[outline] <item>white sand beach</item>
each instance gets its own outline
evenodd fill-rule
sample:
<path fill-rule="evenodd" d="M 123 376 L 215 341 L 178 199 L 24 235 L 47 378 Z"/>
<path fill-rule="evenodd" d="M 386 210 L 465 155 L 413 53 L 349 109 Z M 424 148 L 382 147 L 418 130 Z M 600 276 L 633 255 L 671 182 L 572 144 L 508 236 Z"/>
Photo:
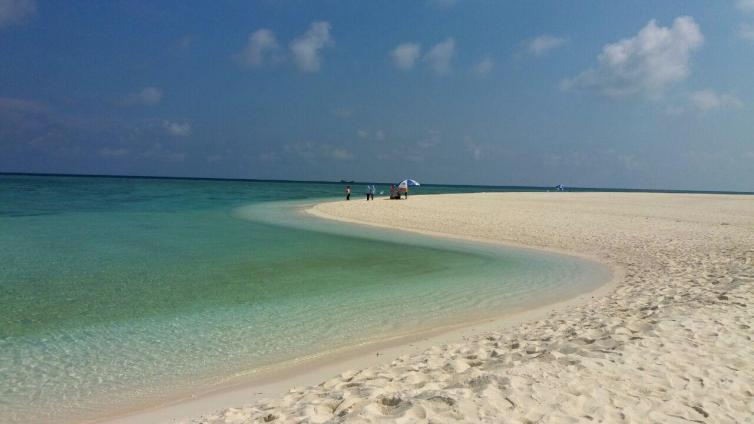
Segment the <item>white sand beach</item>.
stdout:
<path fill-rule="evenodd" d="M 437 235 L 550 249 L 592 257 L 620 271 L 609 293 L 514 327 L 480 330 L 457 343 L 441 345 L 393 358 L 392 362 L 363 369 L 349 369 L 315 386 L 291 389 L 287 394 L 195 418 L 199 423 L 291 422 L 513 422 L 517 423 L 616 422 L 706 422 L 729 423 L 754 422 L 754 196 L 638 193 L 483 193 L 475 194 L 414 196 L 405 201 L 376 200 L 324 203 L 311 208 L 310 213 L 332 219 L 395 228 Z"/>

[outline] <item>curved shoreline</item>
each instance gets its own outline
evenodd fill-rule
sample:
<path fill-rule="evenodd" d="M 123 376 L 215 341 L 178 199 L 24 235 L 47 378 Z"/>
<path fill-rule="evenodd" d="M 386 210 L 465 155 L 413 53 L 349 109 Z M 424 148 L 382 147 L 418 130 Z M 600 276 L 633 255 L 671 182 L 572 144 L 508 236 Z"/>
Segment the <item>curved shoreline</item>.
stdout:
<path fill-rule="evenodd" d="M 585 305 L 595 298 L 604 296 L 614 289 L 622 277 L 623 269 L 591 256 L 564 250 L 534 247 L 516 243 L 494 242 L 482 239 L 457 237 L 448 234 L 409 230 L 417 235 L 449 240 L 461 240 L 486 245 L 495 245 L 522 250 L 547 252 L 562 256 L 577 258 L 605 266 L 610 277 L 594 289 L 565 299 L 494 316 L 385 338 L 314 354 L 255 370 L 251 378 L 233 376 L 234 382 L 220 385 L 187 398 L 177 399 L 158 405 L 88 421 L 92 423 L 129 424 L 148 422 L 171 422 L 195 418 L 209 411 L 214 411 L 238 405 L 240 399 L 245 403 L 282 395 L 287 389 L 317 384 L 346 370 L 367 368 L 383 364 L 399 356 L 418 353 L 438 344 L 458 343 L 471 336 L 494 330 L 508 328 L 577 306 Z M 319 213 L 315 209 L 318 205 L 332 202 L 322 202 L 310 207 L 302 207 L 297 211 L 320 219 L 381 228 L 389 227 L 352 220 L 342 219 Z"/>
<path fill-rule="evenodd" d="M 413 228 L 401 228 L 402 231 L 443 239 L 460 240 L 491 245 L 496 245 L 518 249 L 548 252 L 564 256 L 575 257 L 589 261 L 598 263 L 608 268 L 612 276 L 609 281 L 602 285 L 597 290 L 606 285 L 613 285 L 617 283 L 615 274 L 621 274 L 622 268 L 595 255 L 572 250 L 561 249 L 545 246 L 534 246 L 516 242 L 512 240 L 493 240 L 434 231 L 424 230 Z M 322 202 L 304 210 L 304 212 L 317 217 L 323 219 L 376 228 L 388 229 L 395 232 L 395 228 L 384 224 L 332 215 L 318 209 L 318 206 L 333 202 Z M 364 200 L 356 200 L 353 202 L 367 202 Z"/>
<path fill-rule="evenodd" d="M 290 421 L 321 422 L 354 418 L 360 422 L 396 421 L 496 421 L 561 422 L 569 420 L 604 422 L 747 422 L 754 413 L 754 347 L 750 325 L 754 320 L 754 247 L 754 196 L 628 193 L 479 193 L 458 195 L 415 196 L 410 201 L 340 202 L 318 205 L 319 211 L 345 220 L 394 227 L 397 221 L 405 228 L 466 238 L 519 243 L 593 255 L 623 270 L 619 283 L 606 295 L 516 327 L 472 334 L 459 344 L 435 346 L 419 354 L 401 356 L 392 363 L 344 373 L 321 384 L 291 391 L 282 397 L 204 416 L 203 422 L 214 424 L 229 420 L 286 422 Z"/>

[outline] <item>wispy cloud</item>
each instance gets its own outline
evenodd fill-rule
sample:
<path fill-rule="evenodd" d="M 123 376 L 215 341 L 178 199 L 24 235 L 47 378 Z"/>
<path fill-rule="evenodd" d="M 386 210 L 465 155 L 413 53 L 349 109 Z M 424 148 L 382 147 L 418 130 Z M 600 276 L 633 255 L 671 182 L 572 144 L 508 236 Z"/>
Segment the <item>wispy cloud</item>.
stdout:
<path fill-rule="evenodd" d="M 737 0 L 736 4 L 738 9 L 739 9 L 745 12 L 754 12 L 754 0 Z"/>
<path fill-rule="evenodd" d="M 247 43 L 243 50 L 235 55 L 236 60 L 245 66 L 252 67 L 258 67 L 262 65 L 269 53 L 273 52 L 279 48 L 274 34 L 271 30 L 265 29 L 259 29 L 248 36 Z"/>
<path fill-rule="evenodd" d="M 524 44 L 528 53 L 533 56 L 540 57 L 551 51 L 564 46 L 568 43 L 568 39 L 563 37 L 559 37 L 545 34 L 526 41 Z"/>
<path fill-rule="evenodd" d="M 35 101 L 13 98 L 0 98 L 0 151 L 10 142 L 27 157 L 69 158 L 74 157 L 95 157 L 112 159 L 131 157 L 140 157 L 152 160 L 173 162 L 180 161 L 187 157 L 187 153 L 174 150 L 183 144 L 168 141 L 173 137 L 185 137 L 191 134 L 191 124 L 186 121 L 169 121 L 152 118 L 125 119 L 119 118 L 107 118 L 97 114 L 71 114 Z"/>
<path fill-rule="evenodd" d="M 494 67 L 494 63 L 491 57 L 488 55 L 485 56 L 472 66 L 472 72 L 478 75 L 483 76 L 489 74 Z"/>
<path fill-rule="evenodd" d="M 742 23 L 738 28 L 736 33 L 738 37 L 742 39 L 750 42 L 754 42 L 754 25 L 750 23 Z M 736 4 L 738 9 L 744 12 L 749 14 L 754 13 L 754 0 L 738 0 Z"/>
<path fill-rule="evenodd" d="M 464 136 L 464 144 L 466 148 L 471 154 L 472 158 L 477 161 L 483 159 L 485 151 L 482 145 L 478 143 L 474 142 L 474 140 L 469 136 Z"/>
<path fill-rule="evenodd" d="M 353 152 L 346 148 L 325 143 L 321 143 L 310 141 L 306 141 L 287 145 L 282 149 L 287 153 L 308 161 L 316 161 L 320 159 L 350 160 L 355 158 Z"/>
<path fill-rule="evenodd" d="M 620 96 L 638 93 L 643 93 L 650 97 L 659 97 L 669 85 L 685 80 L 690 73 L 690 56 L 702 43 L 704 38 L 698 25 L 692 17 L 683 16 L 675 19 L 672 27 L 661 27 L 653 20 L 640 30 L 636 36 L 605 45 L 598 57 L 598 68 L 585 71 L 573 78 L 561 81 L 561 88 L 568 90 L 587 90 L 610 96 Z"/>
<path fill-rule="evenodd" d="M 492 143 L 478 142 L 468 135 L 463 138 L 463 146 L 465 149 L 475 161 L 492 160 L 498 160 L 502 157 L 508 155 L 504 146 Z"/>
<path fill-rule="evenodd" d="M 315 72 L 319 70 L 321 66 L 322 60 L 320 52 L 325 48 L 333 45 L 334 41 L 330 33 L 331 28 L 331 24 L 327 22 L 321 21 L 312 23 L 308 31 L 300 37 L 292 41 L 289 46 L 295 63 L 301 72 Z"/>
<path fill-rule="evenodd" d="M 37 10 L 37 5 L 36 0 L 0 0 L 0 28 L 8 27 L 13 25 L 17 25 L 22 23 L 36 14 Z"/>
<path fill-rule="evenodd" d="M 0 97 L 0 149 L 4 143 L 13 142 L 20 142 L 23 140 L 32 140 L 49 133 L 59 131 L 60 126 L 59 122 L 51 117 L 51 114 L 47 105 L 35 101 L 24 99 L 4 97 Z"/>
<path fill-rule="evenodd" d="M 344 148 L 333 148 L 331 152 L 332 157 L 339 160 L 349 160 L 354 158 L 354 156 L 352 152 Z"/>
<path fill-rule="evenodd" d="M 0 111 L 4 110 L 7 111 L 30 113 L 39 113 L 47 111 L 48 107 L 41 103 L 34 101 L 23 99 L 4 97 L 0 97 Z"/>
<path fill-rule="evenodd" d="M 451 62 L 456 52 L 455 41 L 452 37 L 446 39 L 446 40 L 435 45 L 425 54 L 423 58 L 437 75 L 448 75 L 451 71 Z"/>
<path fill-rule="evenodd" d="M 740 24 L 739 28 L 737 33 L 739 37 L 747 41 L 754 42 L 754 25 L 750 24 Z"/>
<path fill-rule="evenodd" d="M 407 70 L 413 68 L 417 60 L 421 54 L 421 46 L 417 43 L 403 43 L 396 47 L 391 53 L 392 60 L 396 67 L 400 69 Z"/>
<path fill-rule="evenodd" d="M 441 143 L 442 133 L 438 130 L 431 129 L 433 130 L 428 130 L 426 136 L 419 140 L 416 144 L 418 148 L 425 149 L 429 149 L 435 147 Z"/>
<path fill-rule="evenodd" d="M 146 87 L 135 93 L 126 96 L 122 103 L 126 106 L 155 106 L 159 104 L 163 97 L 163 91 L 159 88 L 151 86 L 150 87 Z"/>
<path fill-rule="evenodd" d="M 163 121 L 163 127 L 168 134 L 175 137 L 185 137 L 190 136 L 192 132 L 192 128 L 190 123 L 188 122 Z"/>
<path fill-rule="evenodd" d="M 147 148 L 142 154 L 145 158 L 168 162 L 183 162 L 188 155 L 184 152 L 180 151 L 175 151 L 170 148 L 161 142 L 157 142 Z"/>
<path fill-rule="evenodd" d="M 728 93 L 718 93 L 712 90 L 701 90 L 690 93 L 689 98 L 691 103 L 698 111 L 705 112 L 723 108 L 740 107 L 743 105 L 742 101 L 732 94 Z"/>
<path fill-rule="evenodd" d="M 359 138 L 364 139 L 372 139 L 378 141 L 384 141 L 386 138 L 386 134 L 384 130 L 380 129 L 376 130 L 373 132 L 363 129 L 359 129 L 356 133 Z"/>

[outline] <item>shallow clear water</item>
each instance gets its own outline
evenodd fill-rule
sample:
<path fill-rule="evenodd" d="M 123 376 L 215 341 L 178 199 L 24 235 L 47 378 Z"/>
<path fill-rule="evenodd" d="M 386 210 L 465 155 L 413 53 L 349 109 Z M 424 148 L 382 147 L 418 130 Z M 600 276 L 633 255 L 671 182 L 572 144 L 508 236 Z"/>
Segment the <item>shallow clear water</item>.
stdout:
<path fill-rule="evenodd" d="M 359 344 L 510 312 L 536 304 L 545 304 L 592 289 L 605 280 L 606 271 L 594 264 L 558 255 L 443 240 L 327 222 L 300 214 L 297 207 L 340 194 L 342 187 L 334 184 L 150 179 L 0 176 L 0 422 L 69 422 L 156 403 L 209 388 L 270 366 Z M 450 192 L 453 187 L 432 187 L 424 192 Z"/>

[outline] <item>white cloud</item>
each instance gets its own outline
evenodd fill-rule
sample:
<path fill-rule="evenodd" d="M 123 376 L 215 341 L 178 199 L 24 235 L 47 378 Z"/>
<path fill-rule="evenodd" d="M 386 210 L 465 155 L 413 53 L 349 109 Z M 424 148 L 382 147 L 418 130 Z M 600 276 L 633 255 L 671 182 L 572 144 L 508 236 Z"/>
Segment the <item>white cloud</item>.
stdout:
<path fill-rule="evenodd" d="M 243 65 L 251 67 L 258 67 L 263 64 L 268 53 L 278 50 L 279 46 L 273 32 L 267 29 L 259 29 L 249 35 L 247 44 L 242 51 L 235 55 L 236 59 Z"/>
<path fill-rule="evenodd" d="M 473 65 L 472 70 L 475 74 L 483 76 L 488 74 L 494 67 L 494 63 L 490 56 L 484 56 L 480 61 Z"/>
<path fill-rule="evenodd" d="M 304 72 L 315 72 L 319 70 L 321 66 L 321 62 L 320 51 L 326 47 L 333 45 L 334 41 L 330 34 L 331 25 L 327 22 L 320 21 L 311 23 L 309 30 L 305 34 L 291 42 L 289 47 L 293 55 L 294 61 L 300 70 Z"/>
<path fill-rule="evenodd" d="M 743 39 L 749 41 L 754 42 L 754 25 L 748 24 L 741 24 L 738 31 L 738 36 Z"/>
<path fill-rule="evenodd" d="M 28 18 L 36 14 L 37 8 L 36 0 L 0 0 L 0 28 L 23 23 Z"/>
<path fill-rule="evenodd" d="M 692 105 L 699 111 L 704 112 L 729 107 L 740 107 L 744 104 L 735 95 L 727 93 L 717 93 L 711 90 L 702 90 L 689 93 L 689 99 Z"/>
<path fill-rule="evenodd" d="M 542 56 L 548 52 L 563 46 L 569 41 L 565 38 L 552 36 L 550 35 L 541 35 L 525 42 L 526 49 L 532 56 Z"/>
<path fill-rule="evenodd" d="M 754 12 L 754 0 L 738 0 L 737 3 L 737 7 L 741 10 L 745 12 Z"/>
<path fill-rule="evenodd" d="M 179 123 L 180 122 L 163 121 L 163 127 L 168 134 L 172 136 L 181 137 L 186 137 L 191 135 L 192 131 L 191 124 L 187 122 Z"/>
<path fill-rule="evenodd" d="M 592 90 L 608 96 L 616 96 L 643 93 L 651 97 L 659 96 L 669 84 L 685 80 L 690 73 L 689 64 L 691 53 L 701 45 L 704 38 L 697 24 L 692 17 L 684 16 L 675 19 L 671 27 L 661 27 L 652 19 L 636 36 L 605 45 L 598 59 L 598 67 L 583 72 L 574 78 L 563 80 L 561 84 L 562 89 Z"/>
<path fill-rule="evenodd" d="M 420 45 L 416 43 L 403 43 L 396 47 L 391 53 L 391 55 L 393 62 L 398 68 L 406 70 L 413 68 L 417 59 L 419 58 L 421 49 Z"/>
<path fill-rule="evenodd" d="M 357 130 L 357 136 L 362 139 L 373 139 L 377 141 L 384 141 L 386 138 L 386 134 L 384 130 L 380 129 L 376 130 L 372 135 L 369 131 L 363 129 Z"/>
<path fill-rule="evenodd" d="M 444 41 L 437 44 L 430 49 L 425 55 L 423 59 L 426 61 L 437 75 L 445 75 L 451 72 L 451 61 L 455 54 L 455 42 L 453 38 L 449 38 Z"/>
<path fill-rule="evenodd" d="M 336 159 L 341 160 L 349 160 L 354 158 L 354 157 L 353 153 L 346 149 L 342 148 L 333 148 L 331 152 L 331 156 Z"/>
<path fill-rule="evenodd" d="M 422 58 L 437 75 L 445 75 L 451 72 L 451 62 L 456 52 L 455 41 L 453 38 L 447 38 L 445 41 L 435 44 Z M 394 64 L 397 68 L 404 70 L 412 69 L 421 55 L 421 46 L 417 43 L 406 42 L 399 45 L 391 51 L 391 57 Z M 488 72 L 491 67 L 491 60 L 485 63 L 483 58 L 483 63 L 477 64 L 482 73 Z"/>
<path fill-rule="evenodd" d="M 143 89 L 136 93 L 130 95 L 125 98 L 124 104 L 128 106 L 139 105 L 150 106 L 154 106 L 160 103 L 163 97 L 163 91 L 159 88 L 150 86 Z"/>
<path fill-rule="evenodd" d="M 750 42 L 754 42 L 754 25 L 749 23 L 745 23 L 740 25 L 736 34 L 742 39 Z M 754 12 L 754 0 L 737 0 L 737 6 L 741 11 L 745 12 L 750 13 Z"/>

